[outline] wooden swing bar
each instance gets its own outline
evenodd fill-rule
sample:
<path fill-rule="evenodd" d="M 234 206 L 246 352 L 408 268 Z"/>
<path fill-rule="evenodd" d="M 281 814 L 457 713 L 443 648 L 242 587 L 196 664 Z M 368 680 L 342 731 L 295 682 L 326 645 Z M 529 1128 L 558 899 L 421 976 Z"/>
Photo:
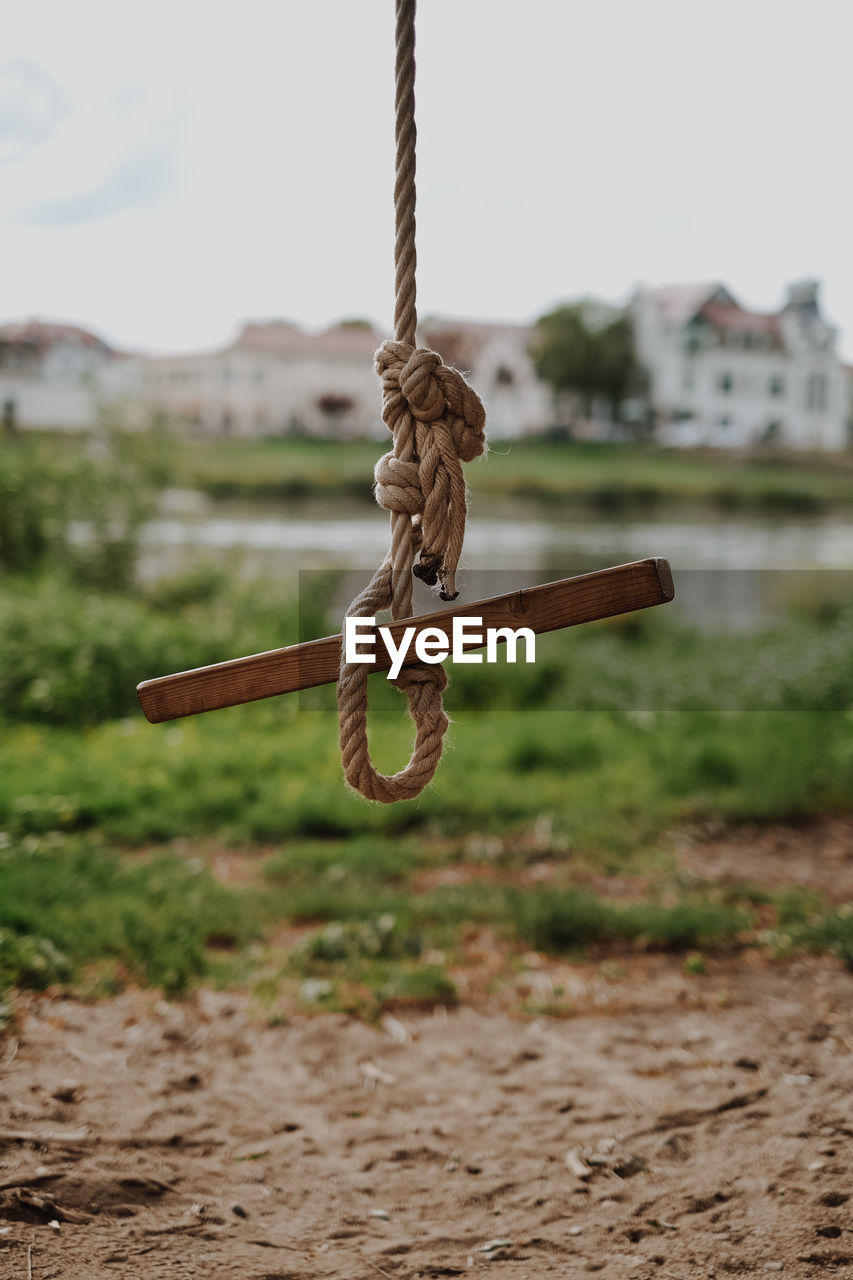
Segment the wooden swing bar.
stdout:
<path fill-rule="evenodd" d="M 454 617 L 481 618 L 483 628 L 528 627 L 537 635 L 666 603 L 673 599 L 674 589 L 669 563 L 663 558 L 649 558 L 482 600 L 391 623 L 389 629 L 398 647 L 408 625 L 417 629 L 408 650 L 407 662 L 415 662 L 414 641 L 419 632 L 429 627 L 449 631 Z M 136 687 L 142 709 L 149 722 L 158 723 L 335 682 L 340 671 L 342 638 L 340 634 L 144 681 Z M 372 672 L 389 670 L 391 659 L 383 645 L 377 644 Z M 472 644 L 465 647 L 473 649 L 483 645 Z"/>

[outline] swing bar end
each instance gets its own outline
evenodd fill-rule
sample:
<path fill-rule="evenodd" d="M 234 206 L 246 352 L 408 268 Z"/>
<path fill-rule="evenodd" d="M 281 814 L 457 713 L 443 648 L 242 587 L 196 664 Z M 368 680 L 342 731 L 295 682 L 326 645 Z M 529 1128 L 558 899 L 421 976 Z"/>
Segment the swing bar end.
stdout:
<path fill-rule="evenodd" d="M 656 557 L 647 562 L 654 565 L 657 575 L 661 593 L 660 603 L 666 603 L 671 602 L 675 594 L 675 588 L 670 563 L 664 558 Z"/>
<path fill-rule="evenodd" d="M 454 617 L 482 617 L 484 627 L 529 627 L 536 635 L 667 603 L 674 598 L 675 591 L 669 562 L 662 558 L 650 558 L 464 605 L 460 605 L 390 624 L 395 644 L 400 645 L 407 624 L 420 630 L 432 626 L 447 631 Z M 153 724 L 336 682 L 340 668 L 342 636 L 336 635 L 144 681 L 137 686 L 138 700 L 147 719 Z M 387 670 L 391 658 L 378 647 L 372 672 Z"/>

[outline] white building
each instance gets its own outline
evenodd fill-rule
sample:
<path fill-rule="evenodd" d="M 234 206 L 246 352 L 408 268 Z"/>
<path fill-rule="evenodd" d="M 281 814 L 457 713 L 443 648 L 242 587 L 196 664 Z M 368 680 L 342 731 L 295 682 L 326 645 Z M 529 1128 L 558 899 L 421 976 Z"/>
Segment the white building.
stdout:
<path fill-rule="evenodd" d="M 138 398 L 132 379 L 132 360 L 118 354 L 97 336 L 77 326 L 32 320 L 0 324 L 0 415 L 7 429 L 28 429 L 86 430 L 94 426 L 101 412 L 108 404 Z"/>
<path fill-rule="evenodd" d="M 361 322 L 341 323 L 321 333 L 309 333 L 286 321 L 248 323 L 228 347 L 195 354 L 149 358 L 119 355 L 98 337 L 77 326 L 30 321 L 0 326 L 0 414 L 9 427 L 91 429 L 105 409 L 127 425 L 143 425 L 152 411 L 164 413 L 205 434 L 388 438 L 380 416 L 381 392 L 374 368 L 374 353 L 386 336 Z M 639 290 L 631 305 L 639 358 L 648 371 L 655 437 L 664 444 L 745 447 L 764 442 L 795 448 L 837 450 L 849 443 L 853 416 L 850 375 L 836 356 L 836 331 L 821 318 L 815 282 L 792 285 L 786 306 L 770 315 L 745 310 L 720 283 Z M 536 435 L 572 418 L 570 396 L 557 403 L 552 389 L 538 378 L 528 351 L 536 332 L 531 325 L 463 321 L 434 316 L 422 323 L 418 339 L 467 376 L 486 406 L 488 435 L 493 439 Z M 574 421 L 574 431 L 600 429 Z"/>
<path fill-rule="evenodd" d="M 554 392 L 538 378 L 529 351 L 534 335 L 534 327 L 516 324 L 463 321 L 434 317 L 424 322 L 419 331 L 419 340 L 439 354 L 445 362 L 465 373 L 486 408 L 486 431 L 491 439 L 518 437 L 541 433 L 554 424 Z"/>
<path fill-rule="evenodd" d="M 786 303 L 778 313 L 759 313 L 743 308 L 723 284 L 713 283 L 639 290 L 632 303 L 638 354 L 649 375 L 649 399 L 655 416 L 656 436 L 662 443 L 685 446 L 744 447 L 766 442 L 798 449 L 838 450 L 848 444 L 845 375 L 836 351 L 837 332 L 820 315 L 817 282 L 803 281 L 790 286 Z"/>
<path fill-rule="evenodd" d="M 142 366 L 142 393 L 147 404 L 207 434 L 254 436 L 301 434 L 316 436 L 380 436 L 387 431 L 380 417 L 381 393 L 373 365 L 373 356 L 383 337 L 362 323 L 338 325 L 318 334 L 311 334 L 286 321 L 246 324 L 235 341 L 223 349 L 187 355 L 150 358 Z"/>
<path fill-rule="evenodd" d="M 365 325 L 344 323 L 314 335 L 284 321 L 247 324 L 234 342 L 222 350 L 183 356 L 161 357 L 144 361 L 142 376 L 145 403 L 208 433 L 247 435 L 299 434 L 344 437 L 364 436 L 382 438 L 387 431 L 381 420 L 381 388 L 374 370 L 374 354 L 386 336 Z M 533 332 L 526 326 L 432 319 L 422 325 L 418 340 L 436 350 L 446 362 L 466 373 L 487 407 L 487 429 L 492 438 L 535 432 L 550 424 L 552 396 L 536 377 L 527 349 Z"/>

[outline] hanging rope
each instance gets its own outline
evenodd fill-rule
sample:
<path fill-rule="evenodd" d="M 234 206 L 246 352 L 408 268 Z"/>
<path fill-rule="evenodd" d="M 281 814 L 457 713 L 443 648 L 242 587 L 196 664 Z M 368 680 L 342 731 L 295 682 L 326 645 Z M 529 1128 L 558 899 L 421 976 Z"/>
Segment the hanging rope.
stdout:
<path fill-rule="evenodd" d="M 379 460 L 375 469 L 377 503 L 391 512 L 391 547 L 370 582 L 346 610 L 350 617 L 374 616 L 389 607 L 394 620 L 411 616 L 413 574 L 438 590 L 443 601 L 456 599 L 455 575 L 463 543 L 468 497 L 460 463 L 480 455 L 485 447 L 485 412 L 478 396 L 458 372 L 444 365 L 437 353 L 416 347 L 415 142 L 414 88 L 415 68 L 415 0 L 396 0 L 395 340 L 385 342 L 376 354 L 375 367 L 382 384 L 382 419 L 393 435 L 393 449 Z M 448 721 L 441 698 L 448 679 L 441 665 L 419 664 L 405 667 L 393 684 L 406 693 L 417 736 L 407 767 L 392 776 L 380 774 L 371 763 L 367 737 L 367 664 L 342 662 L 337 692 L 343 769 L 347 782 L 369 799 L 389 803 L 415 797 L 431 781 L 441 756 Z"/>

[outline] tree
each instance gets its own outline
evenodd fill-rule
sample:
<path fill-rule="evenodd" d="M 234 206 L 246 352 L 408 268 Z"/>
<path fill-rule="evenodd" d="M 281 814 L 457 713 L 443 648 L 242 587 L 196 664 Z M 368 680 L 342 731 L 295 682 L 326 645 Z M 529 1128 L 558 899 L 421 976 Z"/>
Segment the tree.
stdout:
<path fill-rule="evenodd" d="M 637 390 L 641 379 L 641 370 L 635 354 L 633 327 L 628 313 L 587 300 L 578 303 L 562 305 L 538 319 L 531 354 L 538 375 L 558 393 L 570 392 L 579 396 L 587 416 L 591 415 L 593 402 L 599 398 L 608 401 L 613 419 L 618 421 L 620 404 L 631 391 Z"/>

